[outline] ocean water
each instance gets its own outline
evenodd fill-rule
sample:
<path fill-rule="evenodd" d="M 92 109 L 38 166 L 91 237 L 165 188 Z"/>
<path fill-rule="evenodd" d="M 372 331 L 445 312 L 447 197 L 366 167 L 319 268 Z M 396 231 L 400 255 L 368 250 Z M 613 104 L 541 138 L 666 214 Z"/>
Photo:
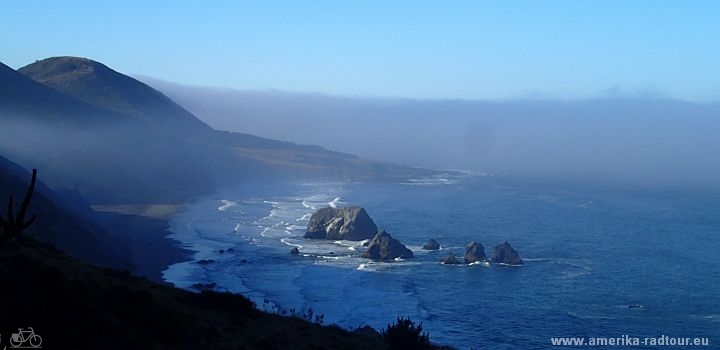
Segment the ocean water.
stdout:
<path fill-rule="evenodd" d="M 264 299 L 288 309 L 311 309 L 324 315 L 325 322 L 351 329 L 367 324 L 381 330 L 401 315 L 421 323 L 432 341 L 460 348 L 523 349 L 552 348 L 550 337 L 709 337 L 710 347 L 720 348 L 720 194 L 603 190 L 535 183 L 485 176 L 449 176 L 398 183 L 313 183 L 239 186 L 189 203 L 185 211 L 171 218 L 172 238 L 195 252 L 194 261 L 171 265 L 164 273 L 165 280 L 191 290 L 194 283 L 217 283 L 216 289 L 242 293 L 262 307 Z M 360 257 L 362 250 L 358 242 L 303 240 L 303 235 L 311 213 L 320 207 L 355 205 L 364 206 L 376 223 L 415 252 L 416 258 L 379 264 Z M 462 256 L 469 240 L 481 242 L 489 256 L 494 246 L 508 240 L 526 262 L 522 267 L 494 266 L 445 266 L 437 261 L 449 252 Z M 442 250 L 429 253 L 419 248 L 431 237 L 442 244 Z M 300 248 L 301 257 L 288 254 L 292 246 Z M 203 258 L 216 261 L 204 266 L 195 262 Z"/>

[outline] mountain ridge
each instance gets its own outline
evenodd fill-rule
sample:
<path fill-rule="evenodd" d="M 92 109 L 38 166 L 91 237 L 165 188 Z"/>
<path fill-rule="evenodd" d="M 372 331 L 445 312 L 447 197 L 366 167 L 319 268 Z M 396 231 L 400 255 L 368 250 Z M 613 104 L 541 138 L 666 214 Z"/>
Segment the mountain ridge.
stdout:
<path fill-rule="evenodd" d="M 65 56 L 42 59 L 17 70 L 39 83 L 92 105 L 132 116 L 142 122 L 166 128 L 192 129 L 210 131 L 211 128 L 162 93 L 135 79 L 117 72 L 99 62 L 85 58 Z"/>
<path fill-rule="evenodd" d="M 0 80 L 0 119 L 5 127 L 0 132 L 0 152 L 26 166 L 43 169 L 46 181 L 55 189 L 73 188 L 94 204 L 131 204 L 181 202 L 195 195 L 206 194 L 219 187 L 231 186 L 244 181 L 289 181 L 394 179 L 405 176 L 432 173 L 425 170 L 366 160 L 346 153 L 331 151 L 319 146 L 303 145 L 240 133 L 215 130 L 156 90 L 143 83 L 115 71 L 100 63 L 88 59 L 64 56 L 41 60 L 15 71 L 5 66 L 0 71 L 4 79 Z"/>

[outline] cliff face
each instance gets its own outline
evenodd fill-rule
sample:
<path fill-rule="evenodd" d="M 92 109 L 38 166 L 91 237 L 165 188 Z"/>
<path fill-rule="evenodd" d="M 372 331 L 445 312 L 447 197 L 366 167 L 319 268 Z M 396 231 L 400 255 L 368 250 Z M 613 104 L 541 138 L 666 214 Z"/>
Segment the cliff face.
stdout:
<path fill-rule="evenodd" d="M 373 238 L 378 231 L 377 226 L 367 213 L 364 208 L 359 207 L 333 208 L 328 207 L 320 209 L 313 214 L 308 225 L 304 238 L 336 240 L 345 240 L 358 241 Z"/>

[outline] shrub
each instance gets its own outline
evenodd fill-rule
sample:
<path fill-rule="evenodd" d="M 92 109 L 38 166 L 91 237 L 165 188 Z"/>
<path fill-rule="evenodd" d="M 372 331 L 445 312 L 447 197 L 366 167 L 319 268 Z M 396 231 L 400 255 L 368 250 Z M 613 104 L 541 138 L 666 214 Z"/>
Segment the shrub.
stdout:
<path fill-rule="evenodd" d="M 12 241 L 33 223 L 35 219 L 35 216 L 26 221 L 25 219 L 27 210 L 34 191 L 35 183 L 36 183 L 37 169 L 33 169 L 31 181 L 25 196 L 17 213 L 13 214 L 13 196 L 10 195 L 8 204 L 7 217 L 3 217 L 0 213 L 0 227 L 2 230 L 0 237 L 5 240 Z"/>
<path fill-rule="evenodd" d="M 390 349 L 396 349 L 400 350 L 405 349 L 415 349 L 419 350 L 426 349 L 430 349 L 431 345 L 428 334 L 422 332 L 422 323 L 417 325 L 408 318 L 399 317 L 395 323 L 389 325 L 381 333 L 385 342 L 386 342 Z"/>

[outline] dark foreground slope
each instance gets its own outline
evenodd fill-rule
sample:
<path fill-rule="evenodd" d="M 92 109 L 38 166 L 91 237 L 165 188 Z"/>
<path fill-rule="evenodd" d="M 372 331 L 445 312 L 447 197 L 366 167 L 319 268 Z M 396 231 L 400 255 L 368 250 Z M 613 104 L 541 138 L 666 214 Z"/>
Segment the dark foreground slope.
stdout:
<path fill-rule="evenodd" d="M 0 293 L 0 333 L 9 334 L 20 328 L 32 327 L 43 339 L 43 348 L 102 349 L 383 349 L 384 345 L 381 338 L 351 333 L 335 327 L 322 326 L 293 317 L 283 317 L 258 311 L 250 301 L 239 295 L 205 292 L 198 294 L 158 284 L 114 270 L 96 268 L 80 262 L 50 247 L 27 241 L 20 244 L 0 244 L 0 279 L 3 283 Z"/>
<path fill-rule="evenodd" d="M 52 244 L 76 257 L 95 264 L 127 268 L 131 268 L 131 261 L 121 253 L 125 248 L 123 244 L 112 238 L 102 226 L 84 216 L 80 212 L 83 208 L 71 205 L 64 201 L 62 197 L 48 188 L 41 180 L 37 185 L 35 193 L 29 207 L 29 214 L 37 216 L 35 223 L 28 229 L 27 234 L 43 242 Z M 6 218 L 7 199 L 10 195 L 14 196 L 16 207 L 23 197 L 28 186 L 29 173 L 23 168 L 0 155 L 0 194 L 2 213 Z"/>
<path fill-rule="evenodd" d="M 384 349 L 389 348 L 377 333 L 367 330 L 351 332 L 332 326 L 323 326 L 298 317 L 288 317 L 259 311 L 248 299 L 236 294 L 211 292 L 194 293 L 159 284 L 115 270 L 97 268 L 78 261 L 49 246 L 21 237 L 20 242 L 0 244 L 0 279 L 3 283 L 0 293 L 0 332 L 11 334 L 22 328 L 32 327 L 37 335 L 42 336 L 42 348 L 91 349 Z"/>

